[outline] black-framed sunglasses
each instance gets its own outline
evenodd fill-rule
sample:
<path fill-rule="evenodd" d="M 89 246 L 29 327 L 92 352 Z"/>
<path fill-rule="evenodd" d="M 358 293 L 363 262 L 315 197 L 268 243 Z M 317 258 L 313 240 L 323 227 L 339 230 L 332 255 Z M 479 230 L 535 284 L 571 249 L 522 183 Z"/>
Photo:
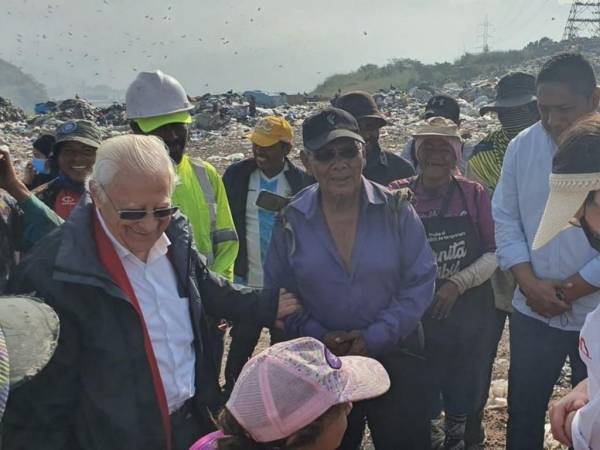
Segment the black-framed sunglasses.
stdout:
<path fill-rule="evenodd" d="M 158 208 L 151 210 L 141 210 L 143 209 L 133 210 L 121 209 L 117 208 L 104 187 L 105 186 L 100 185 L 111 205 L 121 220 L 130 221 L 139 221 L 144 219 L 148 214 L 152 214 L 157 219 L 164 219 L 172 216 L 180 209 L 176 206 L 172 206 L 163 208 Z"/>
<path fill-rule="evenodd" d="M 320 162 L 327 162 L 331 161 L 338 155 L 340 158 L 349 160 L 357 157 L 360 152 L 359 146 L 355 146 L 351 147 L 346 147 L 339 150 L 332 149 L 320 150 L 314 152 L 313 155 L 316 160 Z"/>

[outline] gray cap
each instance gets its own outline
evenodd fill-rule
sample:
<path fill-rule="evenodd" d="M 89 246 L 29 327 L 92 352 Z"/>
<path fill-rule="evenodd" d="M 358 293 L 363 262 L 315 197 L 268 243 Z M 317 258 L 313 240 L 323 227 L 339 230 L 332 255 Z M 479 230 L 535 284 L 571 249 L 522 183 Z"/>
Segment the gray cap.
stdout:
<path fill-rule="evenodd" d="M 52 308 L 36 298 L 19 296 L 1 296 L 0 301 L 0 418 L 4 410 L 9 390 L 15 388 L 33 377 L 42 370 L 52 357 L 57 346 L 60 326 L 58 317 Z"/>

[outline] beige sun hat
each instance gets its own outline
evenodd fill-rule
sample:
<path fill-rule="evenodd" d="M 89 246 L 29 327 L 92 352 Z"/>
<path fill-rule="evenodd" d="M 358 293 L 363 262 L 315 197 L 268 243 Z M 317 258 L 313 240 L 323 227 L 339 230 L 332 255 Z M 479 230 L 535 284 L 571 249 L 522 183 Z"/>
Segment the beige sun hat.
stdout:
<path fill-rule="evenodd" d="M 550 192 L 543 215 L 533 242 L 533 250 L 539 249 L 545 245 L 564 229 L 568 227 L 571 219 L 576 216 L 590 192 L 600 190 L 600 115 L 595 114 L 582 119 L 578 122 L 562 136 L 559 148 L 553 159 L 552 172 L 549 178 Z"/>
<path fill-rule="evenodd" d="M 418 125 L 414 134 L 413 137 L 425 137 L 434 136 L 455 138 L 462 141 L 462 139 L 457 124 L 449 119 L 439 116 L 431 117 L 425 120 Z"/>
<path fill-rule="evenodd" d="M 533 250 L 537 250 L 545 245 L 564 229 L 569 227 L 569 221 L 578 213 L 590 191 L 600 190 L 600 173 L 572 174 L 556 174 L 552 173 L 549 178 L 550 188 L 550 194 L 539 226 L 533 244 Z"/>

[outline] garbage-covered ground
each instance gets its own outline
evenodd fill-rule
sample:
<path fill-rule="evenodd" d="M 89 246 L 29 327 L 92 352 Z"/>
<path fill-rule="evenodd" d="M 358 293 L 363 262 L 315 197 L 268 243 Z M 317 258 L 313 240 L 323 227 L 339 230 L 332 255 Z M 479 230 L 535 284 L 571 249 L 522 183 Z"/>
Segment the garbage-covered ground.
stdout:
<path fill-rule="evenodd" d="M 306 117 L 330 104 L 322 99 L 313 99 L 302 96 L 294 96 L 293 105 L 286 104 L 268 108 L 257 104 L 255 117 L 250 117 L 250 106 L 246 98 L 239 94 L 228 93 L 220 95 L 208 95 L 191 99 L 196 106 L 193 112 L 194 122 L 191 128 L 188 152 L 195 157 L 200 157 L 212 163 L 222 172 L 230 164 L 251 154 L 251 145 L 245 137 L 260 117 L 271 114 L 285 116 L 295 127 L 294 159 L 302 147 L 301 124 Z M 129 132 L 124 105 L 115 104 L 107 108 L 98 108 L 85 100 L 77 98 L 37 106 L 38 114 L 28 117 L 21 111 L 0 97 L 0 144 L 8 144 L 18 169 L 22 169 L 30 155 L 32 141 L 42 132 L 53 132 L 64 120 L 79 119 L 93 120 L 100 126 L 105 138 Z M 433 91 L 428 89 L 413 89 L 408 92 L 396 90 L 380 91 L 374 95 L 388 119 L 389 125 L 382 129 L 381 138 L 382 148 L 399 152 L 412 134 Z M 483 80 L 460 86 L 454 83 L 446 85 L 435 92 L 444 92 L 459 98 L 462 114 L 461 130 L 467 144 L 476 144 L 498 124 L 493 116 L 479 117 L 478 109 L 493 98 L 495 80 Z M 508 367 L 508 339 L 506 330 L 500 346 L 494 369 L 494 378 L 489 402 L 485 413 L 488 439 L 487 449 L 499 450 L 504 448 L 505 431 L 507 415 L 506 406 Z M 566 370 L 555 391 L 555 396 L 562 396 L 568 388 L 568 374 Z M 562 448 L 548 434 L 546 449 Z M 367 435 L 363 449 L 373 449 Z M 264 336 L 258 349 L 267 345 L 268 339 Z"/>

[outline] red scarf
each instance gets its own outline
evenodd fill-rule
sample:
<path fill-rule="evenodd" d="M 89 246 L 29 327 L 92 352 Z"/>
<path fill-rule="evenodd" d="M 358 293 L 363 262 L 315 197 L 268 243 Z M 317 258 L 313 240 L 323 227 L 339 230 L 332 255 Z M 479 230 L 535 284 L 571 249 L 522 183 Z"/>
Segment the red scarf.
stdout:
<path fill-rule="evenodd" d="M 143 332 L 145 350 L 150 367 L 156 397 L 158 400 L 162 419 L 162 423 L 166 438 L 166 449 L 171 450 L 172 446 L 171 433 L 171 424 L 169 412 L 163 385 L 159 369 L 150 338 L 140 305 L 121 261 L 98 219 L 96 211 L 92 211 L 94 230 L 94 236 L 99 256 L 100 261 L 112 279 L 125 294 L 137 312 Z"/>

